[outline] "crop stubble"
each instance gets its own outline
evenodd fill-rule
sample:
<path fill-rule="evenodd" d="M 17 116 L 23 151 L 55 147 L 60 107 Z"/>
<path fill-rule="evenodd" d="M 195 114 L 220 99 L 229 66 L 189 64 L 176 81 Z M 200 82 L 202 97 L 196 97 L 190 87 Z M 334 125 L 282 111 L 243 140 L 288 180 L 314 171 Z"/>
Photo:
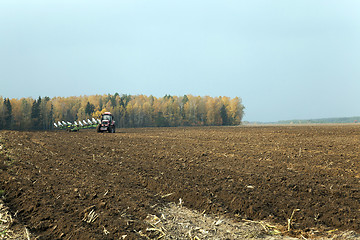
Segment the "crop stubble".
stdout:
<path fill-rule="evenodd" d="M 52 132 L 27 132 L 5 131 L 0 132 L 3 145 L 0 186 L 6 192 L 6 203 L 31 232 L 42 239 L 118 239 L 126 235 L 128 239 L 139 239 L 147 227 L 145 220 L 148 215 L 159 215 L 157 208 L 167 202 L 179 202 L 180 197 L 184 206 L 201 212 L 223 215 L 236 220 L 265 220 L 279 225 L 282 230 L 292 235 L 312 236 L 319 231 L 323 234 L 337 229 L 360 231 L 360 173 L 359 156 L 360 130 L 358 125 L 321 125 L 315 126 L 212 127 L 123 129 L 117 134 L 99 134 L 92 131 L 84 131 L 73 133 L 56 131 Z"/>

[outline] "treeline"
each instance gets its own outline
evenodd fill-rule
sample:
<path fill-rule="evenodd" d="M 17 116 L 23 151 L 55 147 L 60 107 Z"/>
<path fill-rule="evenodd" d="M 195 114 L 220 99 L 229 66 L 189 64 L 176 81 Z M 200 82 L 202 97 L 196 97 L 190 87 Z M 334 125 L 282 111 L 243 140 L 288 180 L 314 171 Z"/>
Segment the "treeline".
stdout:
<path fill-rule="evenodd" d="M 83 96 L 77 97 L 57 97 L 51 98 L 47 97 L 35 99 L 30 98 L 12 99 L 0 97 L 0 129 L 29 130 L 46 130 L 53 129 L 53 123 L 62 120 L 72 122 L 76 120 L 81 120 L 94 117 L 99 119 L 103 112 L 110 111 L 114 115 L 117 127 L 123 128 L 130 127 L 157 127 L 180 126 L 199 126 L 222 125 L 240 125 L 244 112 L 244 108 L 240 98 L 218 97 L 184 95 L 179 97 L 167 95 L 161 98 L 152 96 L 138 95 L 121 95 L 117 94 Z"/>
<path fill-rule="evenodd" d="M 291 120 L 279 121 L 275 123 L 282 124 L 315 124 L 338 123 L 360 123 L 360 116 L 357 116 L 353 117 L 348 117 L 330 118 L 313 119 L 297 120 Z"/>

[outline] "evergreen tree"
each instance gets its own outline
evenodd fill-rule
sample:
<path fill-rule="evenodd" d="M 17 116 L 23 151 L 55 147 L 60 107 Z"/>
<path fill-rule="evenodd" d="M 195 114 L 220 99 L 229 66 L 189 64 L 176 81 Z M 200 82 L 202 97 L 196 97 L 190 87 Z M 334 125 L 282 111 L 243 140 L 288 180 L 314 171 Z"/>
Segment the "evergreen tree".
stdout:
<path fill-rule="evenodd" d="M 220 109 L 220 114 L 222 121 L 222 125 L 229 125 L 229 121 L 228 114 L 227 114 L 225 105 L 222 105 Z"/>
<path fill-rule="evenodd" d="M 34 100 L 31 111 L 31 115 L 32 129 L 36 130 L 40 130 L 41 128 L 42 119 L 41 114 L 40 107 L 41 101 L 41 97 L 39 97 L 38 100 Z"/>
<path fill-rule="evenodd" d="M 124 108 L 126 108 L 129 102 L 132 100 L 131 95 L 129 95 L 123 94 L 121 97 L 121 103 Z"/>
<path fill-rule="evenodd" d="M 87 103 L 85 109 L 85 114 L 86 114 L 90 116 L 92 115 L 92 114 L 95 110 L 95 105 L 91 104 L 88 102 Z"/>
<path fill-rule="evenodd" d="M 156 117 L 155 120 L 156 127 L 167 127 L 169 126 L 168 119 L 165 118 L 163 114 L 163 112 L 158 112 Z"/>
<path fill-rule="evenodd" d="M 4 100 L 0 95 L 0 131 L 2 128 L 3 130 L 5 125 L 4 114 Z"/>
<path fill-rule="evenodd" d="M 183 104 L 185 105 L 189 100 L 187 95 L 184 95 L 182 101 Z"/>
<path fill-rule="evenodd" d="M 41 100 L 40 109 L 40 125 L 41 125 L 40 129 L 44 130 L 46 129 L 50 129 L 50 127 L 52 123 L 51 121 L 52 121 L 49 115 L 50 112 L 51 102 L 50 103 L 51 99 L 50 98 L 46 96 Z"/>
<path fill-rule="evenodd" d="M 54 121 L 53 115 L 54 111 L 53 109 L 53 105 L 51 103 L 50 111 L 48 116 L 48 120 L 49 124 L 48 129 L 52 129 L 53 128 L 53 124 L 52 124 Z"/>
<path fill-rule="evenodd" d="M 11 129 L 12 125 L 12 117 L 13 119 L 12 112 L 12 108 L 9 98 L 5 98 L 4 101 L 4 118 L 5 124 L 4 128 L 7 129 Z"/>

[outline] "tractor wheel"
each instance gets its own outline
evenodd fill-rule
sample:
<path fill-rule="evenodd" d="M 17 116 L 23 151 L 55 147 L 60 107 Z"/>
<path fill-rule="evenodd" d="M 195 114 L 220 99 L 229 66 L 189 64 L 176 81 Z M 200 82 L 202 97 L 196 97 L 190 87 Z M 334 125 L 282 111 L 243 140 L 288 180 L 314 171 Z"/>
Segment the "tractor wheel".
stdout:
<path fill-rule="evenodd" d="M 110 133 L 115 133 L 115 127 L 113 126 L 109 126 L 108 131 Z"/>
<path fill-rule="evenodd" d="M 100 133 L 101 132 L 100 127 L 100 123 L 96 128 L 97 132 Z"/>

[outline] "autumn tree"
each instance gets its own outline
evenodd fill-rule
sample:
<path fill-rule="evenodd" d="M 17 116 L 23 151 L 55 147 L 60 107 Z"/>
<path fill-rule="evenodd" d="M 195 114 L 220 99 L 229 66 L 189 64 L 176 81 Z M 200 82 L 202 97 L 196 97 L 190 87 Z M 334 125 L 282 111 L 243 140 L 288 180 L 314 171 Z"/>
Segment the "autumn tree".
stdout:
<path fill-rule="evenodd" d="M 40 119 L 41 125 L 40 129 L 44 130 L 53 128 L 52 127 L 52 125 L 54 121 L 53 116 L 53 106 L 49 97 L 44 97 L 40 103 L 39 105 L 40 109 Z"/>
<path fill-rule="evenodd" d="M 11 129 L 20 129 L 22 128 L 23 118 L 21 106 L 21 103 L 23 99 L 11 99 L 12 113 L 12 124 Z"/>
<path fill-rule="evenodd" d="M 241 102 L 241 99 L 237 97 L 235 97 L 229 101 L 229 107 L 228 105 L 229 112 L 229 116 L 231 120 L 231 125 L 237 125 L 241 124 L 242 119 L 244 114 L 244 107 Z"/>
<path fill-rule="evenodd" d="M 32 124 L 31 121 L 31 111 L 32 113 L 31 99 L 27 99 L 23 98 L 21 101 L 20 111 L 21 113 L 21 117 L 19 129 L 21 130 L 26 129 L 30 129 Z"/>

